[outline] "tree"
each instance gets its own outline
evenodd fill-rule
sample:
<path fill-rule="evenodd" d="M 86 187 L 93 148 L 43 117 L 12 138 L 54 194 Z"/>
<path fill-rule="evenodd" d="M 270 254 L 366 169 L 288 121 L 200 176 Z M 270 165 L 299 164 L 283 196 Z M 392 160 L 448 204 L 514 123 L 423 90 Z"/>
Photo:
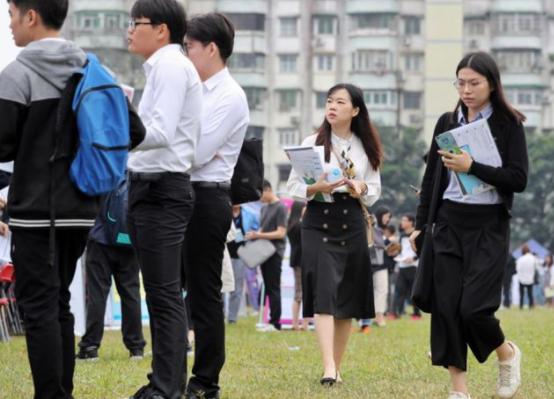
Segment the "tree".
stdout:
<path fill-rule="evenodd" d="M 421 138 L 418 130 L 411 128 L 403 128 L 399 131 L 392 127 L 378 127 L 385 153 L 385 157 L 381 172 L 382 193 L 380 199 L 371 209 L 375 210 L 380 206 L 386 206 L 395 214 L 411 213 L 415 214 L 419 199 L 414 191 L 410 189 L 410 185 L 420 186 L 423 164 L 423 156 L 427 150 L 427 146 Z"/>
<path fill-rule="evenodd" d="M 513 210 L 513 217 L 511 222 L 512 232 L 512 243 L 518 245 L 533 237 L 552 251 L 554 247 L 554 210 L 553 206 L 554 198 L 554 166 L 552 160 L 554 153 L 554 136 L 547 134 L 534 134 L 527 136 L 529 161 L 529 175 L 527 188 L 524 193 L 516 194 Z"/>

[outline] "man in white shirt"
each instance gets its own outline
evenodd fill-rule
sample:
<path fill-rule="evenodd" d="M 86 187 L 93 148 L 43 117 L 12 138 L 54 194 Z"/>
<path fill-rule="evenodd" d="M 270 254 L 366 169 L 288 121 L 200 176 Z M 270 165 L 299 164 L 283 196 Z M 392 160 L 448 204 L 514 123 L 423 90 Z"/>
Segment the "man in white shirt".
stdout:
<path fill-rule="evenodd" d="M 234 42 L 234 28 L 228 19 L 221 13 L 211 13 L 193 18 L 189 23 L 185 42 L 188 56 L 196 68 L 203 83 L 203 100 L 201 134 L 196 153 L 196 163 L 190 177 L 196 194 L 195 206 L 186 241 L 185 278 L 195 336 L 195 360 L 185 397 L 189 399 L 198 398 L 219 398 L 219 374 L 225 361 L 223 305 L 221 295 L 222 282 L 221 275 L 226 236 L 232 221 L 230 193 L 230 183 L 246 132 L 249 121 L 248 103 L 244 92 L 231 76 L 225 63 L 232 53 Z"/>
<path fill-rule="evenodd" d="M 200 121 L 202 90 L 200 79 L 193 65 L 186 57 L 182 46 L 186 30 L 186 16 L 182 5 L 177 0 L 137 0 L 132 9 L 128 32 L 129 51 L 146 59 L 144 66 L 146 82 L 139 108 L 139 114 L 146 129 L 146 137 L 129 158 L 128 167 L 130 171 L 129 210 L 128 220 L 132 241 L 138 253 L 150 318 L 153 359 L 149 382 L 131 397 L 135 399 L 181 399 L 186 375 L 186 323 L 181 281 L 181 256 L 187 226 L 191 216 L 194 203 L 194 194 L 189 175 L 200 133 Z"/>
<path fill-rule="evenodd" d="M 517 259 L 516 264 L 516 272 L 519 283 L 520 301 L 520 309 L 522 309 L 524 304 L 524 298 L 525 292 L 527 293 L 529 308 L 533 308 L 534 304 L 533 290 L 533 286 L 535 282 L 535 275 L 537 268 L 538 260 L 531 252 L 528 246 L 525 244 L 522 248 L 522 256 Z"/>
<path fill-rule="evenodd" d="M 394 317 L 400 317 L 403 312 L 405 301 L 411 297 L 411 293 L 414 282 L 418 264 L 417 255 L 414 251 L 410 243 L 409 238 L 410 234 L 415 230 L 415 217 L 410 214 L 404 214 L 401 219 L 401 223 L 402 235 L 400 240 L 401 246 L 401 253 L 394 259 L 397 263 L 398 271 L 395 284 Z M 421 318 L 420 310 L 413 304 L 413 310 L 412 319 L 417 320 Z"/>

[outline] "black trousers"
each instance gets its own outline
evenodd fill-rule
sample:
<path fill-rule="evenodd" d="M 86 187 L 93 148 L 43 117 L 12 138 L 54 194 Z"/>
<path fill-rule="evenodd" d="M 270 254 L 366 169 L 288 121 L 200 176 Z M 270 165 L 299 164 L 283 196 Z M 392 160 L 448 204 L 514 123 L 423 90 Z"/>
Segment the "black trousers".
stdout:
<path fill-rule="evenodd" d="M 12 239 L 12 255 L 16 276 L 15 295 L 24 315 L 26 342 L 35 391 L 34 399 L 72 398 L 75 357 L 74 318 L 70 310 L 70 294 L 69 287 L 74 276 L 77 261 L 82 254 L 86 244 L 88 228 L 56 229 L 55 261 L 53 267 L 48 264 L 49 256 L 49 229 L 26 229 L 14 228 Z"/>
<path fill-rule="evenodd" d="M 111 286 L 113 276 L 121 301 L 123 341 L 128 350 L 143 349 L 145 345 L 142 329 L 139 272 L 139 266 L 135 251 L 132 247 L 113 246 L 103 245 L 89 239 L 87 244 L 86 267 L 86 331 L 78 346 L 83 349 L 100 347 L 104 329 L 104 318 L 107 300 Z"/>
<path fill-rule="evenodd" d="M 406 300 L 411 298 L 411 293 L 417 271 L 417 267 L 413 266 L 408 267 L 400 268 L 396 279 L 395 288 L 394 311 L 396 315 L 400 315 L 404 312 L 404 308 Z M 419 309 L 413 304 L 413 315 L 419 316 L 421 314 Z"/>
<path fill-rule="evenodd" d="M 142 274 L 150 320 L 151 336 L 153 356 L 152 361 L 152 371 L 148 376 L 152 387 L 168 399 L 180 399 L 186 375 L 186 321 L 181 288 L 182 247 L 184 242 L 185 232 L 193 209 L 194 195 L 189 176 L 181 173 L 165 173 L 157 181 L 131 180 L 129 195 L 129 209 L 128 220 L 132 241 L 137 253 Z"/>
<path fill-rule="evenodd" d="M 512 281 L 513 274 L 505 272 L 503 278 L 503 286 L 502 290 L 503 294 L 503 306 L 509 309 L 512 303 L 512 297 L 511 293 Z"/>
<path fill-rule="evenodd" d="M 221 274 L 223 257 L 227 234 L 232 220 L 232 213 L 229 192 L 216 188 L 195 188 L 196 198 L 194 210 L 187 235 L 186 245 L 185 282 L 190 309 L 195 335 L 195 359 L 189 384 L 191 389 L 204 391 L 209 398 L 219 390 L 219 374 L 225 362 L 225 341 L 223 305 L 221 292 L 222 286 Z"/>
<path fill-rule="evenodd" d="M 525 291 L 527 294 L 529 306 L 531 308 L 535 307 L 534 306 L 533 287 L 533 284 L 526 285 L 526 284 L 519 283 L 520 303 L 520 309 L 524 308 L 523 307 L 524 301 L 524 297 Z"/>
<path fill-rule="evenodd" d="M 479 362 L 484 362 L 492 352 L 504 342 L 504 336 L 499 323 L 494 314 L 500 305 L 503 275 L 508 254 L 509 238 L 509 222 L 502 205 L 473 205 L 461 204 L 445 201 L 439 210 L 437 220 L 433 234 L 433 243 L 435 255 L 434 282 L 435 298 L 432 309 L 431 334 L 432 364 L 446 367 L 453 366 L 465 371 L 467 367 L 467 347 L 469 346 Z"/>
<path fill-rule="evenodd" d="M 270 314 L 270 323 L 274 325 L 277 329 L 281 329 L 280 318 L 281 320 L 281 272 L 282 256 L 276 253 L 261 265 L 261 270 L 266 294 L 269 298 Z M 262 308 L 264 299 L 266 298 L 262 298 Z"/>

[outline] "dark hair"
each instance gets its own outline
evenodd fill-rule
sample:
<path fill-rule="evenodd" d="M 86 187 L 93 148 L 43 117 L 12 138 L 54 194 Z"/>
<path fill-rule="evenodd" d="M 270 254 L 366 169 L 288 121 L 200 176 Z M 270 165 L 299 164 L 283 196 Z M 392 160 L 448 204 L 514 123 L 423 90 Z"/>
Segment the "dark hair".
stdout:
<path fill-rule="evenodd" d="M 380 207 L 375 211 L 377 225 L 381 228 L 383 228 L 387 226 L 382 222 L 383 216 L 387 214 L 391 214 L 389 208 L 382 206 L 384 207 Z"/>
<path fill-rule="evenodd" d="M 411 223 L 415 225 L 415 218 L 413 214 L 409 213 L 405 214 L 404 213 L 403 217 L 406 217 Z"/>
<path fill-rule="evenodd" d="M 378 132 L 370 120 L 368 111 L 364 101 L 363 94 L 361 89 L 351 84 L 340 83 L 332 87 L 327 94 L 327 98 L 340 89 L 344 89 L 349 93 L 353 107 L 359 108 L 358 114 L 352 118 L 351 125 L 351 131 L 360 138 L 365 151 L 370 163 L 374 170 L 379 169 L 383 158 L 383 153 L 381 141 Z M 331 138 L 331 126 L 325 117 L 322 124 L 317 131 L 316 145 L 324 145 L 325 161 L 329 163 L 332 143 Z"/>
<path fill-rule="evenodd" d="M 305 205 L 304 201 L 299 201 L 295 200 L 292 205 L 291 208 L 287 226 L 287 231 L 290 231 L 294 226 L 298 224 L 300 220 L 302 215 L 302 211 Z"/>
<path fill-rule="evenodd" d="M 188 23 L 187 37 L 200 42 L 205 46 L 212 42 L 215 43 L 219 50 L 221 58 L 224 63 L 232 54 L 234 45 L 235 31 L 234 27 L 227 17 L 221 13 L 216 12 L 197 16 L 191 19 Z"/>
<path fill-rule="evenodd" d="M 265 179 L 264 178 L 263 183 L 262 189 L 264 190 L 268 189 L 272 189 L 271 183 L 267 180 Z"/>
<path fill-rule="evenodd" d="M 61 29 L 67 16 L 68 10 L 68 0 L 9 0 L 6 2 L 14 4 L 20 11 L 25 12 L 32 9 L 39 14 L 45 27 L 57 30 Z"/>
<path fill-rule="evenodd" d="M 494 59 L 488 53 L 482 52 L 474 52 L 466 55 L 459 63 L 456 69 L 456 76 L 458 76 L 459 71 L 464 68 L 469 68 L 482 75 L 486 78 L 492 90 L 490 95 L 490 99 L 494 112 L 504 116 L 517 123 L 523 123 L 526 119 L 525 115 L 520 112 L 510 105 L 505 96 L 501 81 L 499 69 Z M 457 116 L 457 112 L 460 107 L 467 116 L 467 108 L 461 99 L 457 103 L 453 117 Z"/>
<path fill-rule="evenodd" d="M 388 230 L 391 234 L 395 234 L 396 230 L 397 229 L 393 226 L 395 225 L 388 225 L 383 227 L 383 231 Z"/>
<path fill-rule="evenodd" d="M 524 244 L 521 249 L 522 254 L 526 254 L 531 252 L 529 246 L 526 244 Z"/>
<path fill-rule="evenodd" d="M 166 24 L 170 33 L 170 43 L 183 46 L 184 39 L 187 29 L 186 14 L 182 4 L 175 0 L 137 0 L 134 4 L 131 10 L 131 18 L 141 18 L 139 17 L 149 18 L 153 25 Z"/>

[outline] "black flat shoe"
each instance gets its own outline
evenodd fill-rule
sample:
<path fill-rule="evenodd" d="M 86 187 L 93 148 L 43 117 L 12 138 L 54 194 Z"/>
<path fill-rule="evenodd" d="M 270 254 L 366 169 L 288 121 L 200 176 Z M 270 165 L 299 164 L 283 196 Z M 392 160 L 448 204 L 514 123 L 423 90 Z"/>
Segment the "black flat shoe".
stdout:
<path fill-rule="evenodd" d="M 322 386 L 329 387 L 333 386 L 337 382 L 336 378 L 330 377 L 324 377 L 320 379 L 320 383 Z"/>

